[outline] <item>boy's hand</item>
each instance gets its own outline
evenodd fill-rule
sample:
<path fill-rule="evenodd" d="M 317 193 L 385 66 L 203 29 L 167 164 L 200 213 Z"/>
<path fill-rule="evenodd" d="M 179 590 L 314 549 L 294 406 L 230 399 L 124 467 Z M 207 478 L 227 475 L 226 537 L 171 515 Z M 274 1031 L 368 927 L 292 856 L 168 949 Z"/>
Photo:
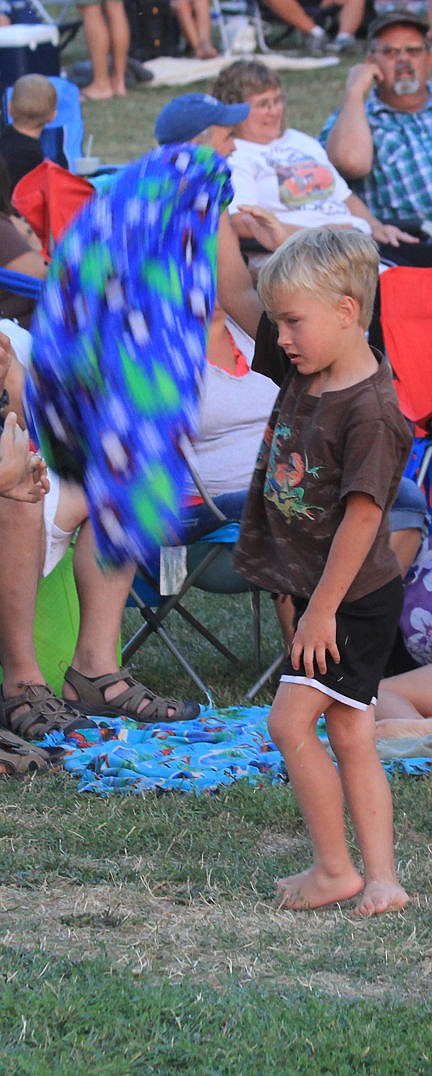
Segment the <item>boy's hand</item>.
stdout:
<path fill-rule="evenodd" d="M 340 663 L 340 657 L 336 642 L 336 615 L 314 609 L 312 598 L 305 612 L 298 622 L 291 649 L 291 660 L 294 669 L 298 671 L 302 657 L 306 676 L 310 678 L 314 677 L 314 658 L 321 674 L 325 674 L 327 670 L 326 651 L 328 651 L 335 662 Z"/>

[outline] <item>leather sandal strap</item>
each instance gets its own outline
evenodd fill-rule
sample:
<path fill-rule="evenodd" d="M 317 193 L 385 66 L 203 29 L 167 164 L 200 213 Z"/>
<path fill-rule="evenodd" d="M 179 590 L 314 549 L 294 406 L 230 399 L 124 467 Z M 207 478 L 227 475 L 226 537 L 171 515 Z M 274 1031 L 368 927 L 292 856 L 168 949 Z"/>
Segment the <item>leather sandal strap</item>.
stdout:
<path fill-rule="evenodd" d="M 3 721 L 10 730 L 17 735 L 25 738 L 27 734 L 33 733 L 34 738 L 56 728 L 64 730 L 83 724 L 83 717 L 72 705 L 65 700 L 58 698 L 47 685 L 28 683 L 23 683 L 23 692 L 19 695 L 6 699 L 2 697 L 2 707 Z M 28 706 L 26 710 L 16 713 L 23 706 Z"/>
<path fill-rule="evenodd" d="M 49 768 L 49 755 L 42 749 L 25 743 L 9 730 L 0 729 L 0 761 L 10 776 L 23 777 L 35 772 L 45 773 Z"/>

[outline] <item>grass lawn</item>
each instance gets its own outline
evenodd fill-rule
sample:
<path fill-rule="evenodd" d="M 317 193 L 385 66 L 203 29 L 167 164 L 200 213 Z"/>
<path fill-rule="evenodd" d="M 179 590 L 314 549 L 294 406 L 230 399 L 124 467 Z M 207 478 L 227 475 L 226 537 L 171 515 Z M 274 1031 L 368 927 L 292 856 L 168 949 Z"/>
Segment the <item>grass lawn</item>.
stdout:
<path fill-rule="evenodd" d="M 242 782 L 215 795 L 144 794 L 106 797 L 78 793 L 76 780 L 62 772 L 30 783 L 0 781 L 0 910 L 2 923 L 0 1025 L 0 1073 L 67 1074 L 190 1073 L 217 1076 L 232 1074 L 320 1074 L 388 1076 L 432 1073 L 430 1018 L 432 969 L 431 914 L 431 846 L 432 782 L 428 779 L 401 777 L 392 779 L 399 876 L 413 898 L 405 913 L 357 921 L 350 903 L 314 913 L 278 912 L 273 903 L 274 878 L 307 865 L 310 854 L 305 829 L 289 786 L 252 788 Z M 254 679 L 251 619 L 247 596 L 222 598 L 194 593 L 187 597 L 188 608 L 205 618 L 239 654 L 243 663 L 238 671 L 172 618 L 172 630 L 223 707 L 236 704 Z M 108 160 L 128 160 L 151 146 L 154 116 L 173 91 L 140 87 L 124 100 L 83 105 L 87 135 L 94 133 L 94 152 Z M 315 134 L 336 100 L 348 65 L 323 70 L 284 74 L 291 123 Z M 181 696 L 193 694 L 189 681 L 160 644 L 151 641 L 133 663 L 134 672 L 156 690 Z M 280 647 L 271 601 L 263 603 L 263 662 L 271 661 Z M 271 684 L 256 700 L 264 705 L 272 700 Z M 136 613 L 125 613 L 125 633 L 136 622 Z M 357 860 L 355 841 L 348 825 L 349 839 Z M 77 42 L 71 58 L 81 55 Z"/>

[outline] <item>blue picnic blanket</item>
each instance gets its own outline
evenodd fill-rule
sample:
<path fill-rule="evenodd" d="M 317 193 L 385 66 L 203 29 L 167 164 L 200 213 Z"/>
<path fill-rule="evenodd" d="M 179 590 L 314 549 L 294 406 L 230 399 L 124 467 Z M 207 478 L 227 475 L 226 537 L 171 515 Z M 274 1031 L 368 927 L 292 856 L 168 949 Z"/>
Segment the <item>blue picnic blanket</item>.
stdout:
<path fill-rule="evenodd" d="M 41 743 L 45 746 L 64 744 L 67 752 L 64 763 L 65 770 L 79 778 L 79 791 L 103 794 L 131 792 L 139 793 L 145 790 L 177 790 L 183 792 L 213 792 L 222 785 L 229 785 L 242 778 L 256 786 L 279 783 L 287 778 L 282 756 L 270 739 L 267 726 L 269 707 L 239 707 L 224 709 L 202 708 L 199 717 L 192 721 L 177 723 L 160 723 L 138 728 L 135 722 L 125 718 L 95 718 L 97 728 L 73 732 L 66 739 L 62 733 L 49 734 Z M 423 774 L 432 772 L 432 758 L 403 758 L 383 762 L 388 774 L 398 770 L 406 773 Z M 322 718 L 318 724 L 318 734 L 326 742 L 325 722 Z"/>

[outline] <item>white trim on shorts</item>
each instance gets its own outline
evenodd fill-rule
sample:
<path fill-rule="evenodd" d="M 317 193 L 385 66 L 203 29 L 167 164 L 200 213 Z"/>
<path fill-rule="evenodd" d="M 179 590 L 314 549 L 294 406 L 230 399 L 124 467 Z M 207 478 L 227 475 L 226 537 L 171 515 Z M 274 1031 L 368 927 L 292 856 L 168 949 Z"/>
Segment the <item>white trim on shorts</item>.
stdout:
<path fill-rule="evenodd" d="M 369 704 L 364 703 L 338 692 L 315 679 L 302 676 L 296 676 L 285 674 L 280 677 L 280 683 L 284 682 L 296 684 L 302 684 L 316 689 L 339 702 L 359 710 L 366 711 L 369 705 L 376 705 L 377 699 L 374 695 Z"/>

